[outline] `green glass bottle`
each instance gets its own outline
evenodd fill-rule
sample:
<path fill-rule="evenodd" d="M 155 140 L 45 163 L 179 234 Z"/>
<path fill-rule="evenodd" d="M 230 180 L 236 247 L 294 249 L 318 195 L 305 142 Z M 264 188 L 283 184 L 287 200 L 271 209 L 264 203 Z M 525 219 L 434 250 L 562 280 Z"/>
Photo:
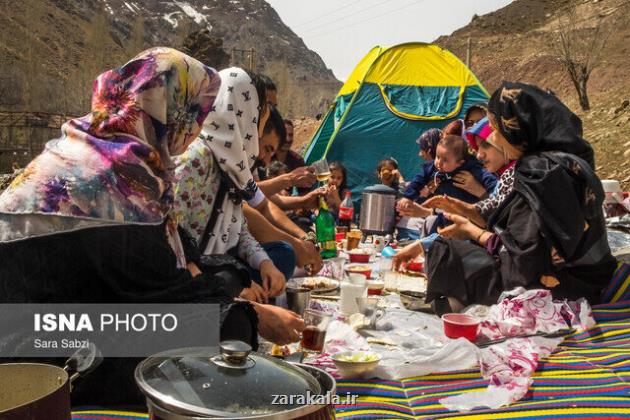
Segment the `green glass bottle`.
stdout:
<path fill-rule="evenodd" d="M 328 209 L 328 207 L 323 197 L 320 197 L 320 201 L 319 212 L 315 222 L 317 241 L 320 247 L 320 253 L 323 259 L 337 257 L 337 253 L 335 239 L 335 222 L 334 218 Z"/>

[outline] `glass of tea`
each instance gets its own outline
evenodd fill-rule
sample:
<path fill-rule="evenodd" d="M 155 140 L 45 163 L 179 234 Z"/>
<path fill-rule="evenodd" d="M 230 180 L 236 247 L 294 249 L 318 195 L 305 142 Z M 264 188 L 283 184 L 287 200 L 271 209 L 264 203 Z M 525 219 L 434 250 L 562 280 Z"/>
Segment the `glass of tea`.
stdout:
<path fill-rule="evenodd" d="M 326 334 L 326 330 L 332 318 L 332 315 L 324 312 L 308 309 L 305 312 L 303 317 L 306 327 L 302 334 L 302 338 L 299 346 L 304 350 L 314 352 L 321 352 L 323 349 Z"/>
<path fill-rule="evenodd" d="M 354 229 L 347 233 L 346 238 L 347 236 L 347 250 L 349 251 L 358 248 L 360 242 L 362 237 L 362 232 L 359 230 Z"/>

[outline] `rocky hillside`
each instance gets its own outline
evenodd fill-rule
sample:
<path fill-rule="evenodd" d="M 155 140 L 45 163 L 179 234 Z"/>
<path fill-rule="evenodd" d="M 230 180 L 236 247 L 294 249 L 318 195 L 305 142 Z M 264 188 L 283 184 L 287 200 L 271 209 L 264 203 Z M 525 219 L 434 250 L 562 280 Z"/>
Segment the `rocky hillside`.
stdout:
<path fill-rule="evenodd" d="M 0 0 L 0 111 L 32 111 L 74 115 L 84 115 L 89 109 L 91 84 L 94 77 L 104 70 L 121 64 L 145 48 L 158 45 L 180 48 L 187 34 L 207 28 L 211 35 L 222 39 L 225 51 L 232 56 L 232 64 L 247 68 L 251 63 L 249 53 L 236 51 L 254 49 L 253 62 L 255 70 L 264 72 L 274 79 L 279 88 L 281 109 L 289 116 L 316 115 L 324 110 L 326 101 L 333 97 L 340 85 L 319 56 L 313 52 L 284 24 L 271 6 L 263 0 L 188 0 L 184 1 L 132 0 L 26 0 L 20 1 Z"/>
<path fill-rule="evenodd" d="M 471 38 L 471 68 L 491 93 L 502 80 L 523 81 L 551 89 L 576 112 L 582 117 L 585 136 L 593 145 L 596 151 L 597 170 L 601 178 L 615 178 L 623 181 L 626 190 L 630 189 L 630 79 L 628 73 L 630 59 L 630 2 L 626 0 L 516 0 L 509 5 L 488 15 L 474 17 L 471 23 L 449 35 L 435 41 L 465 60 L 467 39 Z M 593 70 L 588 86 L 592 111 L 584 112 L 579 109 L 577 97 L 569 77 L 554 55 L 553 43 L 558 29 L 558 19 L 565 16 L 575 6 L 575 26 L 584 37 L 592 36 L 593 29 L 601 19 L 603 31 L 608 31 L 609 38 L 603 51 L 601 65 Z"/>

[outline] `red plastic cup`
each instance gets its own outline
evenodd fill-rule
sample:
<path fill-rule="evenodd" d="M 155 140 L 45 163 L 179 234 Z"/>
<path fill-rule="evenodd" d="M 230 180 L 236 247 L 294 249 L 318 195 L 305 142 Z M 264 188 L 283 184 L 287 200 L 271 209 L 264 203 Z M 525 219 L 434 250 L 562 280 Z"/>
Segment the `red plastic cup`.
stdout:
<path fill-rule="evenodd" d="M 472 342 L 474 342 L 476 338 L 480 323 L 479 319 L 471 315 L 456 313 L 446 313 L 442 317 L 444 332 L 447 337 L 455 339 L 462 337 Z"/>
<path fill-rule="evenodd" d="M 370 259 L 370 254 L 366 254 L 360 253 L 362 254 L 350 252 L 348 253 L 351 264 L 352 263 L 368 263 Z"/>
<path fill-rule="evenodd" d="M 337 242 L 341 242 L 346 238 L 346 234 L 342 232 L 343 233 L 336 233 L 335 236 L 335 241 Z"/>

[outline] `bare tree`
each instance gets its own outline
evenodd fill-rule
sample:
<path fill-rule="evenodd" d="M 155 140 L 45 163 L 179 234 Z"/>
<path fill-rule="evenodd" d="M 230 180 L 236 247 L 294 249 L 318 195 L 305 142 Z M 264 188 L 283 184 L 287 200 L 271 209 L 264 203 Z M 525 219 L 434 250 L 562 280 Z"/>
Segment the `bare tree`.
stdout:
<path fill-rule="evenodd" d="M 612 32 L 604 24 L 604 19 L 601 15 L 594 17 L 597 21 L 594 27 L 578 27 L 578 23 L 585 22 L 579 20 L 574 6 L 567 10 L 566 14 L 558 19 L 558 26 L 557 35 L 553 42 L 554 53 L 567 71 L 576 90 L 582 110 L 586 111 L 590 110 L 590 106 L 587 88 L 588 81 L 593 70 L 601 64 L 602 52 Z"/>

